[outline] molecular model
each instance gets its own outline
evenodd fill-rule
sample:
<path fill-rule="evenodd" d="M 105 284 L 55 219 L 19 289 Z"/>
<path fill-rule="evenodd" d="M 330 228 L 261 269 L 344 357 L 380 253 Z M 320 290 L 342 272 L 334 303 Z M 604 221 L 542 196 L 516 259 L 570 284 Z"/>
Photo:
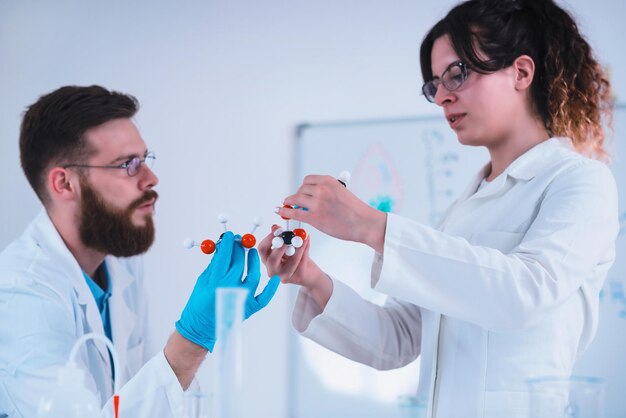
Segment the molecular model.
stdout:
<path fill-rule="evenodd" d="M 295 254 L 296 249 L 302 246 L 307 237 L 307 233 L 304 229 L 300 227 L 300 222 L 298 228 L 291 230 L 289 224 L 290 218 L 281 216 L 286 222 L 286 229 L 280 228 L 276 229 L 273 233 L 274 237 L 272 240 L 272 249 L 280 248 L 284 245 L 288 245 L 284 255 L 291 256 Z M 347 184 L 351 177 L 350 173 L 347 171 L 343 171 L 339 174 L 338 181 L 346 188 Z M 282 205 L 286 208 L 294 208 L 292 205 Z M 305 210 L 305 208 L 300 208 Z"/>
<path fill-rule="evenodd" d="M 338 179 L 339 182 L 345 187 L 347 187 L 347 183 L 348 183 L 351 177 L 351 175 L 349 171 L 343 170 L 345 171 L 340 172 Z"/>
<path fill-rule="evenodd" d="M 273 232 L 274 237 L 272 240 L 272 249 L 280 248 L 284 245 L 288 245 L 285 254 L 287 256 L 292 256 L 295 252 L 296 248 L 300 248 L 306 239 L 307 235 L 306 231 L 300 227 L 293 230 L 290 229 L 290 218 L 281 216 L 286 222 L 286 228 L 278 228 Z M 294 208 L 290 205 L 282 205 L 286 208 Z"/>
<path fill-rule="evenodd" d="M 210 239 L 206 239 L 199 243 L 189 238 L 184 240 L 183 245 L 184 247 L 189 249 L 198 246 L 203 253 L 208 254 L 212 254 L 216 248 L 216 242 Z M 253 234 L 258 227 L 262 225 L 262 218 L 257 216 L 253 221 L 254 225 L 251 232 L 243 235 L 241 238 L 241 243 L 244 248 L 249 249 L 254 247 L 256 243 L 256 239 Z M 223 225 L 225 233 L 227 230 L 228 217 L 224 214 L 220 214 L 218 217 L 218 221 Z M 218 240 L 222 238 L 223 232 Z"/>

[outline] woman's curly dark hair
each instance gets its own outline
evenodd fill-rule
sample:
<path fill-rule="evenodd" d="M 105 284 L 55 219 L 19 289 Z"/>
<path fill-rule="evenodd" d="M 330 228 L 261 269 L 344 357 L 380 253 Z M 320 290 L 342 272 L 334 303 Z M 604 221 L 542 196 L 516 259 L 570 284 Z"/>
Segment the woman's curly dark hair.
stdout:
<path fill-rule="evenodd" d="M 432 80 L 431 53 L 435 40 L 447 34 L 458 57 L 475 71 L 486 74 L 508 67 L 521 55 L 529 55 L 535 63 L 535 75 L 530 89 L 532 105 L 551 135 L 569 137 L 578 151 L 591 157 L 606 160 L 604 124 L 612 129 L 613 100 L 611 94 L 611 86 L 607 75 L 593 55 L 590 45 L 580 33 L 577 24 L 569 13 L 550 0 L 469 0 L 456 6 L 430 30 L 423 40 L 420 51 L 421 68 L 424 81 Z M 487 56 L 489 60 L 481 59 L 480 52 Z"/>

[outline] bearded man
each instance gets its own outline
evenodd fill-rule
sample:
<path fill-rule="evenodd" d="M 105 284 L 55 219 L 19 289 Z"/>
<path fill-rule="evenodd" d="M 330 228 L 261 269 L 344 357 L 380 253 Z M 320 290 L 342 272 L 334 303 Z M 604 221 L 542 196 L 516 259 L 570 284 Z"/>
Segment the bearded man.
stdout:
<path fill-rule="evenodd" d="M 96 86 L 85 87 L 65 86 L 45 95 L 27 109 L 22 120 L 20 135 L 20 156 L 23 170 L 44 208 L 20 237 L 0 253 L 0 417 L 20 418 L 36 416 L 39 400 L 54 388 L 57 368 L 66 362 L 75 341 L 86 333 L 95 332 L 111 339 L 119 355 L 119 376 L 115 374 L 105 345 L 91 341 L 82 347 L 78 356 L 79 366 L 87 370 L 87 385 L 100 398 L 103 416 L 113 416 L 113 382 L 121 383 L 120 416 L 138 418 L 177 417 L 183 401 L 183 393 L 190 385 L 200 364 L 215 344 L 215 291 L 217 287 L 236 286 L 250 289 L 244 310 L 246 318 L 267 305 L 277 289 L 279 278 L 274 276 L 260 295 L 254 296 L 261 276 L 257 250 L 250 250 L 247 259 L 247 277 L 242 280 L 246 256 L 240 242 L 231 232 L 225 232 L 209 266 L 199 277 L 172 335 L 162 351 L 150 357 L 145 343 L 148 322 L 140 254 L 148 250 L 154 239 L 153 212 L 158 195 L 154 188 L 159 180 L 151 168 L 156 156 L 147 147 L 132 119 L 139 107 L 135 97 Z"/>

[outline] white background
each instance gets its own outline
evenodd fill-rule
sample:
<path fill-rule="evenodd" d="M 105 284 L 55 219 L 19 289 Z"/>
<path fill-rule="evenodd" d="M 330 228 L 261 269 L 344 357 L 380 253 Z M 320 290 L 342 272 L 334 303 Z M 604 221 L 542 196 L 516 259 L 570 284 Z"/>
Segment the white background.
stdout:
<path fill-rule="evenodd" d="M 166 340 L 206 259 L 201 254 L 182 251 L 180 243 L 185 237 L 204 238 L 220 231 L 215 217 L 224 210 L 230 214 L 232 229 L 247 232 L 255 215 L 264 216 L 267 228 L 274 219 L 272 211 L 293 188 L 293 128 L 303 122 L 440 113 L 420 96 L 419 44 L 426 31 L 456 2 L 448 0 L 413 1 L 323 0 L 314 1 L 190 0 L 186 1 L 0 0 L 0 245 L 1 249 L 17 236 L 41 208 L 20 171 L 17 142 L 21 112 L 41 95 L 66 84 L 97 84 L 136 95 L 143 104 L 137 119 L 148 146 L 157 153 L 156 173 L 160 176 L 156 243 L 146 257 L 147 274 L 152 287 L 150 295 L 155 308 L 152 321 L 160 343 Z M 291 291 L 284 285 L 269 308 L 245 324 L 244 416 L 287 418 L 289 385 L 288 376 L 288 344 Z M 626 36 L 626 3 L 615 0 L 570 0 L 569 4 L 603 63 L 611 66 L 617 99 L 626 99 L 626 57 L 622 43 Z"/>

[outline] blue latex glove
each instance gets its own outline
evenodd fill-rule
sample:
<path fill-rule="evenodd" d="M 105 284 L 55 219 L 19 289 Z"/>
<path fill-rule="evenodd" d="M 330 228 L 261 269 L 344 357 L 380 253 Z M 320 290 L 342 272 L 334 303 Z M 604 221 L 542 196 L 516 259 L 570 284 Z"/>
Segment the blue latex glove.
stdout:
<path fill-rule="evenodd" d="M 187 339 L 212 351 L 216 341 L 216 288 L 221 287 L 241 287 L 249 290 L 245 303 L 244 314 L 246 319 L 266 306 L 275 294 L 280 282 L 279 276 L 273 276 L 260 294 L 255 296 L 260 279 L 260 263 L 257 249 L 249 249 L 248 254 L 248 265 L 247 275 L 242 283 L 241 279 L 244 269 L 245 251 L 241 244 L 231 232 L 227 231 L 222 236 L 212 260 L 209 265 L 199 277 L 179 320 L 176 324 L 176 328 L 181 335 Z"/>

